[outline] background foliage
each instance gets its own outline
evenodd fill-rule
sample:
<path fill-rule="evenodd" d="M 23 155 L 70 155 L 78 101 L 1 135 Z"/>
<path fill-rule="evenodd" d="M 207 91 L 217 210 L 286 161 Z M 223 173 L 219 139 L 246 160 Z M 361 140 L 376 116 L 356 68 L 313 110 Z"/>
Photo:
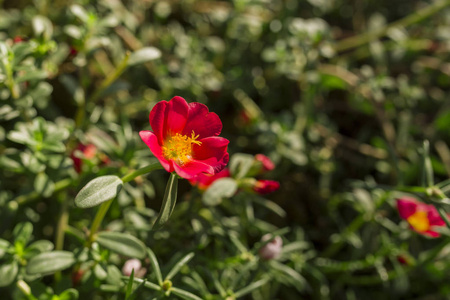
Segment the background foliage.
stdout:
<path fill-rule="evenodd" d="M 393 298 L 449 297 L 448 234 L 443 230 L 441 238 L 429 239 L 411 231 L 395 210 L 395 198 L 408 194 L 444 209 L 450 171 L 450 110 L 449 93 L 450 1 L 253 0 L 217 1 L 29 1 L 1 1 L 0 22 L 0 293 L 4 299 L 133 299 L 173 298 L 204 299 L 340 299 L 378 298 L 389 294 Z M 184 179 L 179 182 L 177 204 L 169 221 L 158 230 L 152 229 L 170 175 L 160 170 L 125 183 L 109 209 L 96 240 L 87 238 L 97 208 L 83 209 L 73 206 L 78 191 L 93 178 L 107 174 L 120 177 L 151 163 L 154 158 L 136 133 L 149 128 L 148 115 L 155 102 L 177 95 L 204 104 L 219 115 L 224 125 L 222 135 L 230 140 L 229 153 L 236 160 L 251 163 L 253 155 L 261 152 L 275 161 L 276 169 L 261 176 L 281 182 L 279 191 L 263 197 L 245 190 L 206 199 Z M 131 283 L 119 271 L 128 257 L 137 257 L 147 269 L 147 280 L 131 294 Z M 257 257 L 262 235 L 282 235 L 284 246 L 280 258 L 266 261 Z M 94 145 L 93 154 L 88 155 L 80 145 Z M 241 180 L 235 168 L 233 180 Z M 80 170 L 73 168 L 77 158 Z"/>

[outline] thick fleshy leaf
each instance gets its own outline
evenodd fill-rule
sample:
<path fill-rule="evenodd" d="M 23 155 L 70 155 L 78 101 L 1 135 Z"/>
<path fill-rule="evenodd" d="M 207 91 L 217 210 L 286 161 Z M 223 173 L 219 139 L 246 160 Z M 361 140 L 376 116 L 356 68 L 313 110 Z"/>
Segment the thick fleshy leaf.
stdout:
<path fill-rule="evenodd" d="M 177 262 L 169 272 L 165 278 L 165 280 L 170 280 L 179 272 L 182 267 L 186 264 L 193 258 L 195 254 L 192 252 L 186 255 Z"/>
<path fill-rule="evenodd" d="M 130 257 L 141 259 L 145 258 L 146 254 L 146 248 L 144 244 L 138 239 L 130 234 L 117 232 L 100 232 L 97 236 L 96 241 L 102 246 L 108 249 L 117 253 L 125 256 Z"/>
<path fill-rule="evenodd" d="M 171 173 L 168 183 L 167 182 L 164 198 L 162 204 L 161 209 L 157 218 L 154 225 L 154 228 L 158 228 L 162 226 L 169 218 L 175 206 L 177 198 L 178 182 L 178 178 L 175 173 Z"/>
<path fill-rule="evenodd" d="M 174 287 L 172 287 L 171 290 L 172 293 L 183 299 L 188 300 L 200 300 L 203 299 L 187 291 Z"/>
<path fill-rule="evenodd" d="M 36 274 L 50 274 L 59 271 L 63 270 L 73 265 L 76 261 L 75 257 L 73 253 L 68 251 L 53 251 L 39 254 L 32 258 L 29 262 L 26 269 L 27 273 L 31 275 Z"/>
<path fill-rule="evenodd" d="M 162 56 L 161 55 L 161 51 L 158 49 L 154 47 L 146 47 L 136 51 L 131 54 L 128 60 L 128 66 L 131 66 L 145 63 L 152 60 L 157 59 Z"/>
<path fill-rule="evenodd" d="M 154 272 L 160 286 L 163 283 L 162 276 L 159 264 L 155 254 L 154 253 L 150 248 L 147 248 L 148 255 L 149 257 L 153 272 Z"/>
<path fill-rule="evenodd" d="M 121 188 L 123 184 L 122 180 L 118 177 L 113 175 L 104 176 L 98 177 L 92 180 L 84 187 L 80 191 L 77 195 L 75 199 L 75 206 L 82 208 L 88 208 L 96 206 L 113 198 L 117 195 Z"/>
<path fill-rule="evenodd" d="M 230 171 L 234 178 L 239 179 L 245 177 L 245 176 L 250 170 L 254 163 L 254 156 L 247 154 L 239 153 L 232 155 L 230 162 Z"/>
<path fill-rule="evenodd" d="M 14 238 L 14 242 L 22 244 L 24 246 L 28 243 L 31 238 L 31 237 L 33 230 L 33 226 L 31 222 L 21 222 L 15 226 L 13 232 Z"/>
<path fill-rule="evenodd" d="M 223 198 L 227 198 L 233 196 L 237 190 L 237 184 L 235 180 L 231 178 L 222 178 L 213 182 L 209 187 L 204 193 L 202 199 L 205 204 L 212 206 L 220 204 Z"/>
<path fill-rule="evenodd" d="M 16 261 L 13 261 L 9 263 L 3 263 L 0 267 L 0 287 L 2 287 L 10 285 L 15 279 L 17 275 L 18 271 L 18 265 Z"/>

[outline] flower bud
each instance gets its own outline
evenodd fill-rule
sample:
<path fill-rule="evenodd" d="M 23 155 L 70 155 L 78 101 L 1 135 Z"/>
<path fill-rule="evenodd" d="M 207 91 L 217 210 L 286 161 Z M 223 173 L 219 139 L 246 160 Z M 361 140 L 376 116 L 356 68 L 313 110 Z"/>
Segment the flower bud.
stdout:
<path fill-rule="evenodd" d="M 261 163 L 263 172 L 267 172 L 273 170 L 275 167 L 275 165 L 270 158 L 262 154 L 256 154 L 255 156 L 255 160 Z"/>
<path fill-rule="evenodd" d="M 282 249 L 282 244 L 283 244 L 282 240 L 280 236 L 276 236 L 268 243 L 262 247 L 259 251 L 259 255 L 262 259 L 269 260 L 278 258 L 280 256 Z M 270 239 L 272 236 L 271 234 L 267 234 L 263 236 L 261 240 L 264 242 Z"/>
<path fill-rule="evenodd" d="M 134 270 L 134 276 L 139 278 L 143 277 L 146 273 L 147 272 L 146 268 L 142 268 L 142 265 L 140 260 L 136 259 L 128 259 L 123 266 L 122 270 L 122 274 L 126 276 L 130 276 L 131 275 L 133 268 Z"/>
<path fill-rule="evenodd" d="M 254 184 L 252 188 L 256 193 L 261 194 L 268 194 L 273 192 L 279 189 L 280 185 L 279 182 L 271 180 L 257 180 Z"/>

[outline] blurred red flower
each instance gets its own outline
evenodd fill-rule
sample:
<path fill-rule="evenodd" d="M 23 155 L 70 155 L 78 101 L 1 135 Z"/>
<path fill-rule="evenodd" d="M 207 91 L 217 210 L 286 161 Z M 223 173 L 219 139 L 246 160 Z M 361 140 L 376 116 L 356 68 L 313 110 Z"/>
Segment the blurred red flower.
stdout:
<path fill-rule="evenodd" d="M 266 194 L 271 193 L 279 189 L 280 185 L 279 182 L 271 180 L 257 180 L 253 186 L 254 187 L 252 187 L 255 192 L 259 194 Z"/>
<path fill-rule="evenodd" d="M 161 101 L 156 104 L 150 113 L 149 118 L 153 131 L 140 131 L 140 137 L 144 141 L 161 164 L 168 172 L 175 172 L 180 176 L 186 179 L 192 179 L 199 174 L 206 173 L 212 175 L 221 171 L 229 161 L 229 155 L 227 152 L 228 140 L 218 136 L 222 129 L 222 124 L 220 119 L 215 113 L 209 112 L 208 108 L 203 104 L 195 102 L 188 104 L 185 99 L 176 96 L 169 101 Z"/>
<path fill-rule="evenodd" d="M 203 174 L 202 173 L 191 179 L 189 181 L 192 185 L 197 187 L 198 189 L 203 191 L 207 189 L 212 183 L 218 179 L 228 177 L 230 177 L 230 172 L 228 168 L 226 168 L 221 171 L 213 175 Z"/>
<path fill-rule="evenodd" d="M 71 154 L 71 158 L 73 162 L 75 171 L 80 174 L 82 170 L 83 159 L 75 155 L 75 152 L 78 151 L 82 152 L 84 160 L 85 159 L 91 159 L 95 158 L 98 154 L 97 148 L 94 144 L 89 144 L 85 145 L 81 143 L 78 144 L 78 145 Z M 98 155 L 100 156 L 100 160 L 102 164 L 107 164 L 111 161 L 110 160 L 105 154 Z"/>
<path fill-rule="evenodd" d="M 401 218 L 406 220 L 412 229 L 417 232 L 426 236 L 433 237 L 438 237 L 441 235 L 437 232 L 432 230 L 433 227 L 440 226 L 446 226 L 444 221 L 439 214 L 436 208 L 432 205 L 428 205 L 418 201 L 415 198 L 405 197 L 397 200 L 397 208 L 399 212 Z"/>

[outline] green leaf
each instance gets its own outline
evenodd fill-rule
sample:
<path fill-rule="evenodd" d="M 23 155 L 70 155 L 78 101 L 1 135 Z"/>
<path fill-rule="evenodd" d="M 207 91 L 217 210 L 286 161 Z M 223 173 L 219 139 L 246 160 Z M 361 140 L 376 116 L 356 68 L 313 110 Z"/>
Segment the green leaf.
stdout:
<path fill-rule="evenodd" d="M 66 290 L 59 295 L 59 300 L 75 300 L 79 299 L 79 292 L 76 290 L 72 288 L 70 288 Z"/>
<path fill-rule="evenodd" d="M 11 243 L 10 244 L 7 240 L 1 239 L 0 240 L 0 259 L 2 258 L 8 249 L 9 248 L 12 246 Z"/>
<path fill-rule="evenodd" d="M 107 273 L 105 269 L 99 264 L 96 264 L 93 271 L 94 271 L 95 277 L 101 280 L 102 280 L 106 279 L 107 275 Z"/>
<path fill-rule="evenodd" d="M 165 278 L 165 280 L 169 280 L 173 278 L 185 264 L 186 264 L 193 258 L 195 254 L 192 252 L 191 252 L 178 261 L 171 270 Z"/>
<path fill-rule="evenodd" d="M 119 192 L 123 184 L 122 180 L 118 177 L 113 175 L 104 176 L 98 177 L 92 180 L 84 187 L 80 191 L 77 195 L 75 199 L 75 206 L 82 208 L 88 208 L 96 206 L 102 203 L 114 198 Z"/>
<path fill-rule="evenodd" d="M 24 246 L 28 243 L 31 237 L 33 231 L 33 227 L 32 223 L 28 222 L 23 222 L 16 225 L 13 231 L 14 239 L 15 243 L 19 243 L 23 245 Z"/>
<path fill-rule="evenodd" d="M 238 153 L 233 155 L 230 161 L 230 171 L 234 178 L 239 179 L 245 177 L 245 175 L 249 172 L 255 161 L 254 156 L 248 154 Z"/>
<path fill-rule="evenodd" d="M 171 293 L 172 293 L 180 297 L 181 298 L 188 300 L 201 300 L 203 299 L 191 293 L 181 289 L 174 287 L 173 287 L 170 289 Z"/>
<path fill-rule="evenodd" d="M 130 275 L 128 283 L 126 288 L 126 292 L 125 299 L 128 300 L 130 299 L 130 296 L 132 292 L 134 276 L 134 269 L 132 269 L 131 275 Z"/>
<path fill-rule="evenodd" d="M 16 78 L 15 81 L 17 83 L 29 81 L 46 79 L 48 77 L 48 73 L 46 71 L 42 70 L 30 70 L 30 71 L 23 75 Z"/>
<path fill-rule="evenodd" d="M 162 226 L 169 218 L 175 206 L 177 198 L 178 183 L 178 179 L 177 174 L 172 173 L 167 184 L 163 201 L 161 209 L 153 227 L 158 228 Z"/>
<path fill-rule="evenodd" d="M 138 239 L 130 234 L 117 232 L 100 232 L 97 236 L 96 241 L 102 246 L 108 249 L 125 256 L 130 257 L 141 259 L 145 258 L 146 254 L 146 248 L 144 244 Z"/>
<path fill-rule="evenodd" d="M 220 178 L 212 183 L 204 193 L 202 197 L 203 202 L 207 205 L 214 206 L 220 204 L 223 198 L 228 198 L 232 196 L 236 193 L 238 186 L 235 180 L 231 178 Z"/>
<path fill-rule="evenodd" d="M 431 161 L 429 154 L 429 140 L 428 142 L 427 140 L 423 142 L 422 155 L 422 160 L 423 158 L 422 165 L 422 169 L 423 167 L 422 174 L 422 185 L 425 186 L 430 187 L 434 185 L 434 178 L 432 166 Z"/>
<path fill-rule="evenodd" d="M 42 172 L 37 175 L 35 179 L 34 184 L 35 191 L 44 197 L 50 197 L 53 193 L 55 189 L 55 185 L 53 181 L 49 178 L 45 172 Z"/>
<path fill-rule="evenodd" d="M 51 252 L 47 252 L 39 254 L 31 259 L 28 264 L 26 269 L 27 273 L 31 275 L 36 274 L 51 274 L 56 272 L 67 268 L 74 264 L 76 260 L 73 253 L 68 251 L 55 251 Z"/>
<path fill-rule="evenodd" d="M 12 261 L 11 263 L 5 264 L 2 263 L 1 267 L 0 265 L 0 287 L 4 287 L 10 285 L 15 279 L 17 275 L 18 271 L 18 265 L 16 261 Z"/>
<path fill-rule="evenodd" d="M 289 280 L 292 284 L 294 286 L 299 290 L 301 290 L 305 287 L 306 283 L 306 282 L 305 278 L 296 271 L 288 266 L 274 260 L 271 260 L 269 263 L 271 267 L 272 268 L 277 271 L 284 273 Z"/>
<path fill-rule="evenodd" d="M 162 285 L 163 282 L 160 267 L 156 257 L 153 251 L 149 248 L 147 248 L 147 252 L 152 266 L 152 270 L 154 271 L 159 284 Z"/>
<path fill-rule="evenodd" d="M 266 283 L 270 279 L 268 278 L 264 278 L 252 283 L 238 291 L 233 295 L 237 298 L 239 298 L 257 289 Z"/>
<path fill-rule="evenodd" d="M 128 66 L 131 66 L 148 62 L 149 61 L 160 58 L 161 56 L 161 51 L 158 49 L 154 47 L 146 47 L 136 51 L 131 54 L 128 60 Z"/>

